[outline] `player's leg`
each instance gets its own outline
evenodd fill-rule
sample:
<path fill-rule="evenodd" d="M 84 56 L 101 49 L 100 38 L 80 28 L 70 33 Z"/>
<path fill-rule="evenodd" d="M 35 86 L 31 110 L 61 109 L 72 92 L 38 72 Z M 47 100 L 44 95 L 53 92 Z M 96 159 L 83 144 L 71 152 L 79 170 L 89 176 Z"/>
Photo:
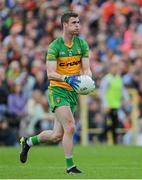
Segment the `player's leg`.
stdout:
<path fill-rule="evenodd" d="M 29 150 L 31 146 L 50 141 L 56 142 L 62 139 L 63 135 L 63 129 L 60 123 L 56 120 L 55 119 L 54 126 L 53 130 L 47 130 L 42 132 L 38 135 L 27 138 L 22 137 L 21 140 L 22 150 L 20 154 L 20 161 L 23 163 L 25 163 L 27 159 L 28 153 Z"/>
<path fill-rule="evenodd" d="M 60 141 L 62 139 L 63 135 L 63 129 L 61 123 L 57 120 L 55 120 L 54 125 L 54 126 L 53 130 L 48 130 L 42 131 L 39 135 L 31 137 L 28 138 L 27 143 L 30 146 L 36 145 L 40 143 L 44 143 L 49 141 L 54 142 Z"/>
<path fill-rule="evenodd" d="M 56 108 L 55 113 L 58 118 L 58 119 L 62 125 L 64 130 L 63 141 L 63 145 L 66 157 L 67 156 L 72 156 L 73 144 L 73 135 L 75 127 L 75 124 L 73 116 L 70 110 L 70 107 L 68 106 L 63 106 Z"/>
<path fill-rule="evenodd" d="M 119 122 L 118 119 L 118 114 L 117 109 L 112 109 L 111 113 L 112 123 L 112 130 L 113 140 L 114 144 L 117 144 L 117 131 L 118 125 L 119 123 L 117 122 Z"/>
<path fill-rule="evenodd" d="M 77 169 L 75 165 L 74 166 L 73 157 L 73 136 L 75 128 L 75 123 L 71 110 L 69 106 L 63 106 L 56 108 L 55 111 L 56 116 L 62 125 L 64 132 L 63 138 L 62 140 L 64 152 L 66 160 L 67 166 L 67 172 L 70 173 L 81 173 L 81 171 Z"/>

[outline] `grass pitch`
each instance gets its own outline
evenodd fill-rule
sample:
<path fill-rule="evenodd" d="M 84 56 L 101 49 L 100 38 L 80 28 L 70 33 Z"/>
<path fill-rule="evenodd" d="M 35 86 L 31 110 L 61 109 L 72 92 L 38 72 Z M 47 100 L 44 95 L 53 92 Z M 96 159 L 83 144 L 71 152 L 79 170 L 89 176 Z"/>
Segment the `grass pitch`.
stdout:
<path fill-rule="evenodd" d="M 39 147 L 34 147 L 30 150 L 29 155 L 28 162 L 24 164 L 19 163 L 19 154 L 20 150 L 15 148 L 10 148 L 0 147 L 0 179 L 43 179 L 102 179 L 125 179 L 129 178 L 130 179 L 134 178 L 135 179 L 142 178 L 142 147 L 128 146 L 107 146 L 103 145 L 97 146 L 91 145 L 87 147 L 75 146 L 74 151 L 74 160 L 79 168 L 84 172 L 82 174 L 74 175 L 67 175 L 65 172 L 66 167 L 62 147 L 55 146 L 49 147 L 51 146 Z"/>

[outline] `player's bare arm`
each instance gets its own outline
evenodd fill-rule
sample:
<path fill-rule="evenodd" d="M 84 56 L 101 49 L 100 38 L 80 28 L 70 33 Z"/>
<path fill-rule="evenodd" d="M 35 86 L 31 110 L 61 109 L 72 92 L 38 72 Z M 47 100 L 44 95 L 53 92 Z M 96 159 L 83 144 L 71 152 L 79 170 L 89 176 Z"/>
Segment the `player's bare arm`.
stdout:
<path fill-rule="evenodd" d="M 85 75 L 90 75 L 88 76 L 92 77 L 92 73 L 90 69 L 90 66 L 89 59 L 85 57 L 83 57 L 82 60 L 82 73 Z"/>
<path fill-rule="evenodd" d="M 47 64 L 47 75 L 49 80 L 64 81 L 64 76 L 59 74 L 59 73 L 56 72 L 57 65 L 57 61 L 47 61 L 46 66 Z"/>

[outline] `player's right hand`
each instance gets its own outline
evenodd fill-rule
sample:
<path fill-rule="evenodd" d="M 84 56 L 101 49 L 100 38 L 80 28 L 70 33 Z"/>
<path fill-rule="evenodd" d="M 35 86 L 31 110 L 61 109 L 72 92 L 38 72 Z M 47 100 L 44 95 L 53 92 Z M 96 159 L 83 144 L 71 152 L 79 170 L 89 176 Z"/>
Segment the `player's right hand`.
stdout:
<path fill-rule="evenodd" d="M 71 76 L 65 76 L 64 78 L 64 82 L 68 83 L 71 87 L 72 86 L 73 89 L 77 89 L 79 86 L 80 80 L 78 80 L 78 76 L 80 75 L 75 75 Z"/>

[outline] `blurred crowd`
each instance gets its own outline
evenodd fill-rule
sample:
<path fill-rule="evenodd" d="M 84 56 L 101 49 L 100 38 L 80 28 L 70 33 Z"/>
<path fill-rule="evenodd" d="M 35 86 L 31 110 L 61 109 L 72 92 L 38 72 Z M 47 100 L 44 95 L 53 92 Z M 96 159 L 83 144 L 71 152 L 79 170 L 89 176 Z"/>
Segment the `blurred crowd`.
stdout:
<path fill-rule="evenodd" d="M 73 10 L 79 14 L 81 24 L 80 37 L 86 39 L 90 48 L 90 61 L 91 67 L 98 91 L 99 92 L 101 82 L 103 78 L 109 71 L 110 62 L 117 61 L 123 84 L 127 88 L 131 88 L 135 89 L 137 93 L 138 109 L 138 117 L 137 122 L 139 126 L 137 130 L 138 134 L 138 144 L 142 144 L 142 55 L 142 0 L 57 0 L 0 0 L 0 144 L 11 145 L 16 145 L 20 136 L 27 136 L 35 134 L 45 129 L 53 128 L 54 114 L 50 113 L 47 98 L 47 90 L 49 83 L 47 77 L 45 57 L 48 45 L 52 40 L 61 35 L 62 31 L 60 23 L 60 18 L 63 13 L 69 10 Z M 105 129 L 105 112 L 99 95 L 88 97 L 89 118 L 89 128 Z M 128 133 L 124 133 L 123 141 L 127 143 L 131 143 L 131 135 L 132 121 L 131 116 L 132 108 L 131 101 L 129 105 L 122 102 L 122 106 L 119 111 L 120 127 L 128 129 Z M 89 140 L 92 144 L 96 141 L 103 142 L 107 141 L 102 130 L 94 137 L 93 133 L 89 133 Z M 80 129 L 79 106 L 75 115 L 77 123 L 77 128 L 74 138 L 75 142 L 80 142 Z M 120 142 L 122 142 L 120 137 Z"/>

